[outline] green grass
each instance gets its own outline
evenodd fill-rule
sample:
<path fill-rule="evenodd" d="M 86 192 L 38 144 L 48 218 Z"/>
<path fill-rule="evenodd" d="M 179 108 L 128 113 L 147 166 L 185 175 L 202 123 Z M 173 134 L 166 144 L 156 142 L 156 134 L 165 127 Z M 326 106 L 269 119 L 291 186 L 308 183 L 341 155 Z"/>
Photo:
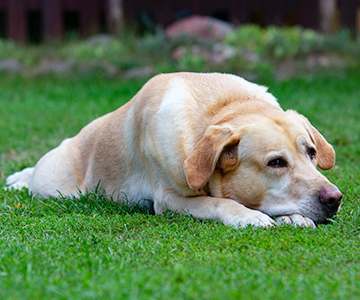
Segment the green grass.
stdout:
<path fill-rule="evenodd" d="M 349 72 L 296 79 L 279 83 L 267 79 L 259 83 L 270 85 L 270 90 L 279 100 L 283 108 L 295 109 L 307 116 L 335 147 L 337 154 L 337 164 L 333 170 L 323 173 L 345 193 L 341 211 L 331 224 L 319 226 L 316 230 L 283 226 L 266 230 L 236 229 L 224 226 L 216 221 L 200 221 L 188 216 L 178 215 L 168 212 L 163 216 L 154 216 L 151 211 L 117 203 L 110 203 L 94 193 L 83 195 L 79 199 L 45 200 L 31 200 L 26 191 L 0 191 L 0 299 L 358 299 L 360 286 L 360 210 L 359 206 L 360 174 L 360 125 L 359 118 L 360 104 L 358 92 L 360 77 L 357 72 Z M 86 78 L 81 79 L 51 78 L 24 78 L 1 75 L 0 81 L 0 181 L 4 184 L 6 176 L 24 167 L 31 166 L 45 153 L 66 137 L 76 134 L 83 126 L 96 117 L 115 109 L 131 98 L 143 83 L 116 79 Z"/>

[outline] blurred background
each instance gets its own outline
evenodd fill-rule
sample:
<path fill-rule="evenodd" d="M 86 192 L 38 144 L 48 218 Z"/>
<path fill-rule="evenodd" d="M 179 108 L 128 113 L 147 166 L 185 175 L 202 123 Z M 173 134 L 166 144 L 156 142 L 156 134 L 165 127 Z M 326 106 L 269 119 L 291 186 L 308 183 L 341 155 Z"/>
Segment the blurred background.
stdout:
<path fill-rule="evenodd" d="M 124 23 L 131 24 L 141 31 L 153 30 L 158 26 L 163 28 L 182 18 L 194 15 L 210 16 L 230 23 L 236 26 L 249 23 L 265 26 L 271 25 L 286 26 L 299 25 L 306 28 L 310 28 L 328 33 L 337 31 L 342 25 L 360 31 L 360 0 L 224 0 L 220 1 L 210 0 L 176 0 L 170 1 L 156 0 L 21 0 L 0 0 L 0 37 L 9 38 L 18 42 L 41 42 L 64 38 L 68 32 L 77 33 L 82 37 L 101 32 L 116 33 Z"/>
<path fill-rule="evenodd" d="M 150 76 L 158 72 L 187 71 L 223 71 L 244 74 L 251 78 L 261 74 L 281 74 L 286 77 L 298 72 L 322 68 L 341 68 L 358 65 L 360 22 L 360 0 L 202 0 L 176 0 L 170 1 L 156 0 L 0 0 L 0 72 L 19 72 L 38 75 L 50 73 L 63 74 L 74 72 L 86 73 L 96 72 L 111 75 L 123 75 L 127 77 Z"/>

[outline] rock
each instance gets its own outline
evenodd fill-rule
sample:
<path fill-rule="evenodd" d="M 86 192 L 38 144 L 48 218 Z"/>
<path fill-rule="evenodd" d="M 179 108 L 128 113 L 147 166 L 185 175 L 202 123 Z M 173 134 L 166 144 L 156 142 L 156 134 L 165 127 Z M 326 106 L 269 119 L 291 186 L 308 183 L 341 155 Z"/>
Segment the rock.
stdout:
<path fill-rule="evenodd" d="M 155 75 L 156 71 L 154 67 L 155 66 L 150 65 L 148 66 L 140 67 L 136 67 L 129 70 L 125 72 L 124 77 L 125 78 L 129 79 L 136 78 L 150 77 Z"/>
<path fill-rule="evenodd" d="M 105 45 L 110 43 L 116 40 L 112 35 L 108 34 L 96 34 L 86 39 L 85 42 L 89 45 L 105 44 Z"/>
<path fill-rule="evenodd" d="M 74 66 L 74 62 L 67 60 L 60 61 L 49 58 L 43 58 L 40 62 L 32 71 L 33 75 L 54 74 L 62 74 L 70 71 Z"/>
<path fill-rule="evenodd" d="M 81 64 L 80 67 L 80 71 L 82 74 L 86 74 L 100 72 L 105 74 L 108 76 L 112 77 L 117 75 L 119 71 L 117 67 L 110 63 L 106 61 L 102 61 L 94 60 L 89 62 Z"/>
<path fill-rule="evenodd" d="M 291 78 L 298 74 L 300 66 L 302 63 L 294 59 L 289 59 L 287 60 L 281 61 L 278 65 L 276 69 L 276 80 L 281 81 Z"/>
<path fill-rule="evenodd" d="M 189 48 L 182 46 L 175 48 L 171 55 L 172 59 L 179 61 L 181 59 L 186 55 L 193 55 L 201 57 L 205 59 L 207 63 L 220 65 L 226 62 L 227 60 L 232 58 L 238 54 L 237 48 L 232 46 L 225 46 L 220 43 L 216 43 L 212 48 L 205 48 L 198 45 L 194 45 Z"/>
<path fill-rule="evenodd" d="M 22 71 L 23 67 L 23 66 L 18 60 L 14 59 L 3 59 L 5 60 L 0 60 L 0 72 L 4 71 L 5 72 L 13 72 L 13 73 Z"/>
<path fill-rule="evenodd" d="M 117 75 L 118 71 L 118 68 L 117 68 L 113 65 L 112 64 L 107 62 L 103 62 L 102 65 L 103 68 L 108 76 L 113 76 Z"/>
<path fill-rule="evenodd" d="M 232 58 L 238 54 L 238 51 L 236 47 L 232 46 L 224 45 L 220 43 L 216 43 L 213 48 L 210 57 L 211 57 L 210 61 L 216 64 L 222 64 L 226 62 L 227 60 Z"/>
<path fill-rule="evenodd" d="M 235 28 L 229 23 L 210 17 L 194 15 L 194 16 L 187 17 L 179 20 L 168 26 L 165 30 L 166 36 L 171 37 L 169 38 L 177 37 L 182 35 L 186 35 L 194 37 L 200 37 L 204 39 L 217 40 L 222 40 L 228 33 Z"/>
<path fill-rule="evenodd" d="M 325 68 L 338 67 L 345 67 L 347 61 L 339 56 L 326 54 L 310 54 L 306 59 L 306 67 L 311 69 L 319 67 Z"/>
<path fill-rule="evenodd" d="M 173 51 L 171 55 L 171 58 L 174 60 L 180 60 L 187 52 L 187 51 L 186 47 L 182 46 L 177 46 L 179 47 L 176 47 Z"/>
<path fill-rule="evenodd" d="M 246 51 L 244 54 L 245 59 L 249 62 L 254 63 L 259 62 L 260 60 L 260 59 L 259 55 L 255 53 L 250 51 Z"/>

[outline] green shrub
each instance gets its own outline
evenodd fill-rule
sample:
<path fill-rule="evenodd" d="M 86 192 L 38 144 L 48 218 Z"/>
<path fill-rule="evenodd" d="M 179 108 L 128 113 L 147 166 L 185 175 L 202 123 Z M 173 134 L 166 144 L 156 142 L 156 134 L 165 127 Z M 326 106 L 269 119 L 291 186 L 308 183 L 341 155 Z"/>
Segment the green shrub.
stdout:
<path fill-rule="evenodd" d="M 139 36 L 130 30 L 125 30 L 116 39 L 108 36 L 83 40 L 69 40 L 62 43 L 31 46 L 23 46 L 10 41 L 0 40 L 0 59 L 16 59 L 20 64 L 19 72 L 32 75 L 42 73 L 35 70 L 41 63 L 51 69 L 51 64 L 58 62 L 70 62 L 72 74 L 87 75 L 102 74 L 107 77 L 122 74 L 132 68 L 151 65 L 158 72 L 191 71 L 205 72 L 212 71 L 237 73 L 252 72 L 262 75 L 272 74 L 283 60 L 296 60 L 293 68 L 307 65 L 303 63 L 309 54 L 334 54 L 335 59 L 340 57 L 342 62 L 337 65 L 348 66 L 357 67 L 360 63 L 360 45 L 349 30 L 342 30 L 332 35 L 324 35 L 312 30 L 295 27 L 281 27 L 272 26 L 265 28 L 251 24 L 241 26 L 227 35 L 222 44 L 214 41 L 210 41 L 184 35 L 176 38 L 167 38 L 163 30 L 158 30 L 154 33 Z M 315 61 L 313 69 L 322 65 Z M 231 55 L 224 54 L 230 49 Z M 62 73 L 69 76 L 69 71 Z"/>
<path fill-rule="evenodd" d="M 255 53 L 260 56 L 266 58 L 270 58 L 278 60 L 306 55 L 312 52 L 327 52 L 350 53 L 355 53 L 359 48 L 359 44 L 356 40 L 352 38 L 349 30 L 342 30 L 335 34 L 329 35 L 323 35 L 312 30 L 295 27 L 282 27 L 270 26 L 266 28 L 262 28 L 257 25 L 246 25 L 240 27 L 228 35 L 225 40 L 225 44 L 235 46 L 244 52 L 249 51 Z"/>
<path fill-rule="evenodd" d="M 238 48 L 256 53 L 262 55 L 263 46 L 264 42 L 264 29 L 257 25 L 245 25 L 247 26 L 242 26 L 235 30 L 231 32 L 226 36 L 225 43 L 226 44 L 238 47 Z"/>
<path fill-rule="evenodd" d="M 112 59 L 117 56 L 118 56 L 124 51 L 122 43 L 118 40 L 112 40 L 106 43 L 102 42 L 92 44 L 87 42 L 79 42 L 73 43 L 65 47 L 62 52 L 65 56 L 73 58 L 82 60 L 97 59 Z"/>
<path fill-rule="evenodd" d="M 317 40 L 317 34 L 313 31 L 309 30 L 305 30 L 298 27 L 291 27 L 281 28 L 270 26 L 266 31 L 264 36 L 265 38 L 265 48 L 266 54 L 275 58 L 280 59 L 287 58 L 309 53 L 313 49 L 316 44 Z"/>
<path fill-rule="evenodd" d="M 317 45 L 318 49 L 317 50 L 321 52 L 332 52 L 354 54 L 358 54 L 360 49 L 359 41 L 353 38 L 350 29 L 342 29 L 335 34 L 327 35 L 321 37 Z"/>
<path fill-rule="evenodd" d="M 180 72 L 181 71 L 195 71 L 204 70 L 205 64 L 206 63 L 204 58 L 202 56 L 194 54 L 186 54 L 182 56 L 182 57 L 179 61 L 177 66 Z"/>

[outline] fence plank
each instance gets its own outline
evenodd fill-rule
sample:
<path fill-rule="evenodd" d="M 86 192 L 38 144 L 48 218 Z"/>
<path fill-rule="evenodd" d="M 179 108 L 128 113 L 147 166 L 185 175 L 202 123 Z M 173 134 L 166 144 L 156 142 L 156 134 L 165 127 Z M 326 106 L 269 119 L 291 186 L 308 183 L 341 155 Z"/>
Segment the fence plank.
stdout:
<path fill-rule="evenodd" d="M 352 28 L 356 26 L 356 15 L 357 7 L 360 7 L 360 1 L 358 0 L 342 0 L 338 3 L 340 4 L 340 8 L 341 22 L 344 26 Z"/>
<path fill-rule="evenodd" d="M 24 0 L 7 0 L 7 20 L 8 36 L 17 42 L 22 43 L 26 43 L 26 16 L 24 6 Z"/>
<path fill-rule="evenodd" d="M 284 0 L 273 0 L 265 3 L 264 7 L 265 9 L 265 24 L 268 25 L 272 25 L 272 24 L 276 25 L 281 26 L 283 22 L 286 4 Z"/>
<path fill-rule="evenodd" d="M 56 39 L 61 39 L 63 34 L 63 30 L 62 9 L 62 5 L 61 0 L 43 0 L 43 25 L 44 37 L 46 41 L 50 41 Z"/>
<path fill-rule="evenodd" d="M 64 10 L 71 11 L 75 11 L 79 9 L 80 5 L 79 6 L 79 2 L 78 0 L 74 1 L 76 0 L 63 0 L 62 3 L 63 1 L 63 6 Z"/>
<path fill-rule="evenodd" d="M 98 4 L 99 3 L 95 0 L 81 0 L 80 3 L 79 18 L 80 16 L 80 32 L 82 36 L 87 36 L 99 32 L 100 26 L 100 14 Z"/>
<path fill-rule="evenodd" d="M 318 29 L 319 25 L 318 22 L 319 8 L 318 1 L 308 0 L 302 0 L 301 5 L 301 9 L 300 24 L 301 26 L 316 29 Z"/>
<path fill-rule="evenodd" d="M 24 5 L 24 9 L 27 10 L 36 11 L 41 10 L 41 1 L 39 0 L 25 0 Z"/>
<path fill-rule="evenodd" d="M 249 4 L 247 0 L 230 0 L 229 4 L 230 14 L 230 21 L 237 23 L 235 24 L 237 25 L 247 23 L 249 20 Z"/>

